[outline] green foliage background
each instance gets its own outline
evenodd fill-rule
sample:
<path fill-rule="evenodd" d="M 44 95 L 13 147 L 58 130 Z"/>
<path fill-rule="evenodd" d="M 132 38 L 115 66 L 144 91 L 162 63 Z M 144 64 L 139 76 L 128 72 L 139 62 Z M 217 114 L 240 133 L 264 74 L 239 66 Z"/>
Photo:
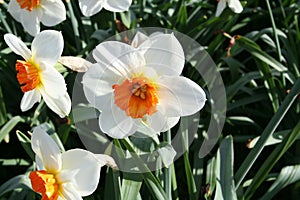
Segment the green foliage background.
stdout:
<path fill-rule="evenodd" d="M 135 0 L 127 13 L 113 13 L 103 10 L 91 18 L 83 17 L 79 9 L 77 0 L 72 0 L 65 4 L 67 11 L 67 20 L 53 28 L 62 31 L 65 44 L 63 55 L 87 57 L 94 47 L 107 38 L 122 30 L 140 27 L 160 27 L 176 30 L 189 36 L 205 47 L 216 64 L 225 84 L 227 97 L 227 114 L 225 126 L 218 143 L 210 154 L 201 159 L 197 157 L 205 132 L 205 128 L 198 130 L 197 137 L 184 155 L 169 168 L 142 174 L 130 174 L 104 167 L 101 172 L 101 177 L 98 189 L 90 196 L 83 199 L 238 199 L 298 199 L 300 195 L 300 148 L 299 138 L 300 132 L 299 103 L 300 81 L 299 77 L 300 53 L 300 40 L 299 17 L 300 2 L 295 0 L 263 1 L 255 0 L 241 1 L 244 7 L 242 14 L 236 14 L 227 8 L 220 17 L 215 17 L 217 1 L 213 0 L 170 0 Z M 22 26 L 7 13 L 7 4 L 0 4 L 0 11 L 0 159 L 0 200 L 9 199 L 40 199 L 40 196 L 32 191 L 27 176 L 34 168 L 29 136 L 26 131 L 31 131 L 33 126 L 46 122 L 55 134 L 56 139 L 60 139 L 65 149 L 80 147 L 84 148 L 79 139 L 72 119 L 61 119 L 42 103 L 36 106 L 27 112 L 22 113 L 19 107 L 22 94 L 16 78 L 15 62 L 18 57 L 10 51 L 3 39 L 4 34 L 10 32 L 20 37 L 29 44 L 33 38 L 24 32 Z M 70 94 L 76 73 L 60 65 L 59 71 L 65 76 Z M 200 127 L 208 127 L 211 109 L 207 105 L 201 113 Z M 199 76 L 191 74 L 188 65 L 183 74 L 199 83 Z M 231 57 L 227 56 L 231 36 L 235 36 L 235 44 L 230 49 Z M 124 141 L 113 140 L 127 149 L 132 147 Z"/>

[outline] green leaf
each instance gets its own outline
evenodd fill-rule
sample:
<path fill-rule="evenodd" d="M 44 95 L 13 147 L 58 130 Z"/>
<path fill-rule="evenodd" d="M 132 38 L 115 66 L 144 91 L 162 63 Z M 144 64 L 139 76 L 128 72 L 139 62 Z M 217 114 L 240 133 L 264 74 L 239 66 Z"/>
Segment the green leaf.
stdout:
<path fill-rule="evenodd" d="M 247 156 L 236 173 L 235 176 L 236 184 L 238 188 L 239 186 L 246 175 L 264 147 L 268 138 L 270 138 L 283 118 L 298 95 L 300 88 L 300 79 L 298 79 L 295 83 L 290 92 L 286 97 L 281 105 L 278 110 L 269 122 L 268 124 L 261 135 L 261 136 L 257 143 L 251 151 Z"/>
<path fill-rule="evenodd" d="M 125 200 L 133 200 L 137 199 L 140 189 L 142 185 L 142 177 L 140 174 L 128 173 L 123 173 L 122 188 L 121 187 L 122 199 Z"/>
<path fill-rule="evenodd" d="M 13 128 L 20 122 L 25 122 L 25 121 L 22 117 L 18 116 L 15 116 L 12 118 L 1 128 L 0 133 L 0 142 L 4 139 L 6 135 L 8 135 Z"/>
<path fill-rule="evenodd" d="M 29 138 L 23 133 L 19 131 L 16 132 L 16 133 L 19 140 L 22 146 L 26 152 L 33 161 L 35 160 L 35 154 L 32 149 L 31 146 L 31 142 Z"/>
<path fill-rule="evenodd" d="M 19 175 L 17 176 L 12 178 L 0 186 L 0 196 L 1 196 L 7 192 L 11 191 L 18 188 L 22 188 L 26 189 L 31 190 L 31 184 L 28 175 Z"/>
<path fill-rule="evenodd" d="M 2 92 L 1 85 L 0 86 L 0 126 L 2 126 L 7 120 L 7 116 L 5 104 Z"/>
<path fill-rule="evenodd" d="M 247 189 L 245 193 L 245 198 L 246 200 L 250 199 L 257 189 L 265 180 L 268 174 L 274 166 L 278 161 L 290 147 L 296 140 L 300 135 L 300 122 L 297 123 L 297 124 L 290 134 L 285 138 L 283 142 L 278 145 L 267 158 L 263 164 L 262 164 L 257 172 L 254 177 L 253 180 L 250 185 Z"/>
<path fill-rule="evenodd" d="M 227 136 L 222 142 L 219 149 L 217 153 L 216 162 L 216 190 L 215 199 L 218 200 L 233 200 L 237 199 L 235 188 L 233 173 L 233 163 L 234 159 L 233 146 L 233 140 L 232 136 Z"/>
<path fill-rule="evenodd" d="M 296 165 L 294 166 L 288 166 L 283 168 L 280 173 L 276 180 L 265 194 L 260 200 L 267 200 L 271 199 L 281 190 L 288 185 L 300 180 L 300 165 Z"/>

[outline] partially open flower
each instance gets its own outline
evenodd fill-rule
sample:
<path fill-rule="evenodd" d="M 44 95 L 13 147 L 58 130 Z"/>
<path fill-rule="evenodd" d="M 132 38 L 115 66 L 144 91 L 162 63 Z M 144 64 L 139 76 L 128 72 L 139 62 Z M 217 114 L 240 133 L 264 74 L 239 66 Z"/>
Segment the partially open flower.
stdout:
<path fill-rule="evenodd" d="M 127 11 L 129 8 L 132 2 L 132 0 L 120 0 L 122 1 L 114 0 L 79 0 L 79 5 L 83 15 L 87 16 L 91 16 L 99 12 L 103 8 L 109 11 L 114 12 L 120 12 Z"/>
<path fill-rule="evenodd" d="M 22 24 L 24 28 L 30 35 L 34 36 L 40 32 L 40 22 L 46 26 L 54 26 L 60 23 L 66 19 L 66 11 L 63 2 L 60 0 L 10 0 L 8 7 L 8 11 L 16 20 Z"/>
<path fill-rule="evenodd" d="M 100 176 L 100 169 L 106 162 L 99 162 L 99 159 L 92 153 L 88 151 L 80 149 L 74 149 L 61 153 L 57 145 L 45 131 L 40 127 L 36 127 L 33 132 L 31 140 L 31 146 L 36 155 L 37 170 L 30 173 L 29 177 L 31 181 L 32 187 L 35 192 L 41 193 L 43 200 L 54 200 L 58 199 L 71 200 L 82 200 L 82 196 L 87 196 L 93 193 L 97 187 Z"/>
<path fill-rule="evenodd" d="M 221 14 L 225 8 L 227 3 L 228 3 L 229 8 L 235 13 L 241 13 L 243 10 L 243 8 L 239 0 L 219 0 L 217 7 L 216 15 L 217 17 L 221 15 Z"/>
<path fill-rule="evenodd" d="M 197 112 L 204 106 L 206 98 L 204 92 L 199 85 L 187 78 L 180 76 L 184 66 L 185 59 L 183 50 L 179 42 L 173 34 L 153 34 L 150 38 L 138 34 L 131 45 L 115 41 L 110 41 L 104 42 L 97 46 L 93 53 L 93 55 L 97 62 L 90 67 L 83 77 L 84 92 L 89 102 L 95 107 L 101 111 L 99 121 L 101 130 L 114 138 L 123 138 L 132 135 L 138 130 L 146 128 L 153 133 L 163 132 L 176 125 L 181 116 L 185 116 L 193 114 Z"/>
<path fill-rule="evenodd" d="M 54 67 L 55 64 L 61 55 L 63 48 L 63 38 L 60 32 L 51 30 L 47 30 L 39 33 L 33 40 L 31 50 L 29 50 L 25 44 L 18 38 L 12 34 L 5 34 L 4 37 L 6 43 L 15 53 L 23 57 L 24 60 L 17 60 L 16 62 L 17 78 L 21 86 L 21 89 L 24 93 L 21 103 L 21 111 L 28 111 L 35 103 L 40 101 L 42 97 L 49 108 L 59 115 L 61 117 L 65 117 L 70 113 L 71 107 L 71 101 L 69 95 L 68 95 L 65 81 L 63 77 Z"/>

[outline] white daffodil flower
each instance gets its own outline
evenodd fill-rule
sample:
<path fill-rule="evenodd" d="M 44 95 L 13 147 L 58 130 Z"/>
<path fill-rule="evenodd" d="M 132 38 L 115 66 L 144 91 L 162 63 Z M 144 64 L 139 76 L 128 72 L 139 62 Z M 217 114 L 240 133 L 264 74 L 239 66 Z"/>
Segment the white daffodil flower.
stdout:
<path fill-rule="evenodd" d="M 114 12 L 119 12 L 128 11 L 129 8 L 132 2 L 132 0 L 89 0 L 79 0 L 79 5 L 83 15 L 87 16 L 91 16 L 99 12 L 103 8 L 109 11 Z"/>
<path fill-rule="evenodd" d="M 66 19 L 66 12 L 64 4 L 61 0 L 10 0 L 8 7 L 8 11 L 17 21 L 21 23 L 24 28 L 30 35 L 34 36 L 40 32 L 40 21 L 44 25 L 49 27 L 54 26 L 60 23 Z"/>
<path fill-rule="evenodd" d="M 80 149 L 74 149 L 61 153 L 58 146 L 46 132 L 41 127 L 36 127 L 33 132 L 31 140 L 31 146 L 36 155 L 36 160 L 37 170 L 30 173 L 29 177 L 31 181 L 32 187 L 35 192 L 41 193 L 42 199 L 57 200 L 55 199 L 68 200 L 82 200 L 82 196 L 87 196 L 93 193 L 97 187 L 99 181 L 102 164 L 94 154 L 88 151 Z"/>
<path fill-rule="evenodd" d="M 93 56 L 97 63 L 93 64 L 83 76 L 83 83 L 85 95 L 92 106 L 93 106 L 101 111 L 99 122 L 101 130 L 114 138 L 123 138 L 132 135 L 138 130 L 144 129 L 145 127 L 153 133 L 163 132 L 176 125 L 181 116 L 187 116 L 196 113 L 204 106 L 206 99 L 205 94 L 201 87 L 191 80 L 180 75 L 183 69 L 185 61 L 184 53 L 181 45 L 173 34 L 164 34 L 154 34 L 148 38 L 139 34 L 133 41 L 133 45 L 129 45 L 118 41 L 109 41 L 99 44 L 93 52 Z"/>
<path fill-rule="evenodd" d="M 59 115 L 61 117 L 65 117 L 70 113 L 71 107 L 71 101 L 69 95 L 68 95 L 65 81 L 63 77 L 54 67 L 54 66 L 60 57 L 63 50 L 63 38 L 60 32 L 51 30 L 47 30 L 39 33 L 33 40 L 30 51 L 25 44 L 17 37 L 11 34 L 5 34 L 4 37 L 6 44 L 17 54 L 23 57 L 24 60 L 17 60 L 16 64 L 17 76 L 18 81 L 21 85 L 21 89 L 24 93 L 20 107 L 23 112 L 29 110 L 35 103 L 40 101 L 42 97 L 49 108 Z"/>
<path fill-rule="evenodd" d="M 243 10 L 243 8 L 239 0 L 219 0 L 217 7 L 216 15 L 217 17 L 221 15 L 221 14 L 225 8 L 227 3 L 228 3 L 229 8 L 235 13 L 241 13 Z"/>

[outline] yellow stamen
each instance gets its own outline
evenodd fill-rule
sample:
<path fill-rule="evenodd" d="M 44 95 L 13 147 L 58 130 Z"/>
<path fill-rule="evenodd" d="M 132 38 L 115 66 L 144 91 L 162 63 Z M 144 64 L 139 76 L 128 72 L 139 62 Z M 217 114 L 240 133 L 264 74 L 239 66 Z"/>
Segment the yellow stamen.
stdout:
<path fill-rule="evenodd" d="M 22 9 L 26 9 L 30 12 L 35 8 L 39 6 L 40 4 L 40 0 L 17 0 L 18 3 L 21 8 Z"/>
<path fill-rule="evenodd" d="M 114 89 L 114 101 L 117 106 L 121 109 L 125 111 L 127 115 L 133 118 L 143 118 L 146 114 L 151 115 L 157 111 L 156 106 L 158 102 L 157 89 L 156 85 L 150 82 L 147 78 L 143 77 L 138 77 L 130 80 L 126 80 L 120 85 L 116 84 L 111 87 Z"/>
<path fill-rule="evenodd" d="M 21 60 L 17 60 L 16 66 L 16 70 L 18 71 L 17 77 L 18 81 L 21 86 L 21 90 L 24 92 L 26 92 L 35 89 L 40 82 L 39 69 L 36 65 L 30 62 L 22 61 Z"/>
<path fill-rule="evenodd" d="M 30 173 L 29 177 L 31 180 L 32 187 L 34 191 L 42 194 L 42 200 L 57 200 L 59 195 L 59 184 L 54 175 L 44 170 L 39 170 L 41 171 L 34 171 Z"/>

